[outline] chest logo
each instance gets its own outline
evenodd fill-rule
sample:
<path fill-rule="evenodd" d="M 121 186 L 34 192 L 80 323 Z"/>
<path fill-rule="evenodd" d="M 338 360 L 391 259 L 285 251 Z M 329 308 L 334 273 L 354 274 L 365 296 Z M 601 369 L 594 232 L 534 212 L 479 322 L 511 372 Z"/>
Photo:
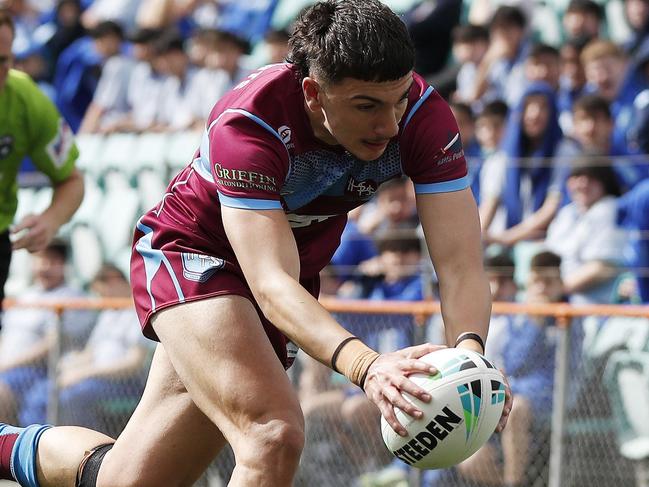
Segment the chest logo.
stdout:
<path fill-rule="evenodd" d="M 378 187 L 378 183 L 372 180 L 357 181 L 353 176 L 350 176 L 347 182 L 345 189 L 345 194 L 351 196 L 366 199 L 370 198 L 377 191 Z"/>
<path fill-rule="evenodd" d="M 13 149 L 14 142 L 14 138 L 10 135 L 2 135 L 0 138 L 0 160 L 7 158 L 11 153 Z"/>

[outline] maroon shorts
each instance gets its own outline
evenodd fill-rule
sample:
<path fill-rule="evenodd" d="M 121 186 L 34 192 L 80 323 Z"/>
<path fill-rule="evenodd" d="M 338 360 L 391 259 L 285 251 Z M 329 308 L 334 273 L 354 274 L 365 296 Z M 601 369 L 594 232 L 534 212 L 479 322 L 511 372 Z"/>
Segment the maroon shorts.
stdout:
<path fill-rule="evenodd" d="M 157 311 L 179 304 L 222 295 L 237 295 L 247 298 L 255 307 L 267 335 L 279 359 L 285 368 L 291 367 L 298 348 L 270 322 L 266 319 L 256 302 L 238 266 L 222 257 L 233 254 L 231 249 L 219 248 L 211 243 L 191 226 L 180 225 L 164 216 L 164 212 L 157 216 L 149 212 L 139 221 L 135 232 L 131 264 L 131 282 L 136 310 L 145 336 L 158 342 L 157 336 L 151 325 L 151 317 Z M 299 281 L 315 298 L 319 292 L 319 277 Z"/>

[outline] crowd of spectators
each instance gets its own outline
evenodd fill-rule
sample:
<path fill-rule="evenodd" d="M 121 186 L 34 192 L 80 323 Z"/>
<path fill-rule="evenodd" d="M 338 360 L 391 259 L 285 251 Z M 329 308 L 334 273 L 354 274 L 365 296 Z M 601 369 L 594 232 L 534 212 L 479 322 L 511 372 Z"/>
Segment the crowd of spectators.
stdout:
<path fill-rule="evenodd" d="M 479 0 L 421 0 L 399 3 L 417 51 L 417 69 L 450 103 L 459 128 L 480 217 L 494 301 L 601 303 L 649 303 L 649 0 L 597 1 L 593 0 L 515 1 Z M 284 61 L 291 24 L 274 21 L 295 6 L 313 2 L 205 0 L 0 0 L 16 16 L 17 36 L 14 46 L 17 68 L 28 73 L 55 102 L 71 127 L 80 133 L 201 131 L 212 104 L 260 65 Z M 341 245 L 322 277 L 322 293 L 344 299 L 417 300 L 437 297 L 435 274 L 424 262 L 412 183 L 397 178 L 381 186 L 372 202 L 352 212 Z M 487 354 L 506 368 L 520 397 L 502 446 L 504 467 L 489 467 L 497 454 L 487 448 L 480 457 L 460 467 L 457 474 L 482 482 L 522 486 L 527 459 L 520 456 L 534 426 L 530 418 L 544 416 L 531 407 L 549 409 L 552 386 L 554 341 L 551 321 L 493 316 Z M 301 382 L 307 422 L 336 410 L 342 419 L 336 430 L 349 439 L 349 427 L 378 426 L 378 415 L 363 398 L 335 384 L 328 371 L 314 363 L 305 363 Z M 0 394 L 14 416 L 27 391 L 14 386 L 16 373 L 27 374 L 29 385 L 46 383 L 42 361 L 47 343 L 46 325 L 33 323 L 42 344 L 32 362 L 11 362 L 3 350 L 0 363 Z M 405 319 L 371 327 L 341 317 L 342 322 L 378 350 L 396 349 L 413 342 L 413 323 Z M 538 370 L 528 370 L 520 358 L 535 350 Z M 442 341 L 443 322 L 429 325 L 428 335 Z M 525 397 L 531 390 L 547 392 L 542 401 L 533 404 Z M 4 335 L 12 330 L 10 313 L 6 314 Z M 141 358 L 141 347 L 133 339 L 134 354 Z M 348 449 L 362 456 L 356 446 Z"/>

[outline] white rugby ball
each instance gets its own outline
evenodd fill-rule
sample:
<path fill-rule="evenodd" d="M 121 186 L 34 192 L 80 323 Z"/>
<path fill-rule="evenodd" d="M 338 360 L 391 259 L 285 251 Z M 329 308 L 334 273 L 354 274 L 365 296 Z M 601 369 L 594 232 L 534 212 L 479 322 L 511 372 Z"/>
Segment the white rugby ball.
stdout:
<path fill-rule="evenodd" d="M 410 466 L 425 469 L 447 468 L 465 460 L 483 446 L 494 432 L 501 416 L 505 400 L 505 381 L 501 372 L 487 359 L 479 353 L 459 348 L 445 348 L 426 355 L 420 359 L 435 366 L 439 372 L 435 375 L 415 374 L 409 378 L 431 394 L 432 399 L 428 404 L 404 392 L 403 396 L 417 406 L 424 414 L 421 419 L 415 419 L 395 407 L 396 417 L 408 432 L 408 437 L 402 437 L 393 431 L 385 419 L 381 417 L 381 428 L 383 439 L 388 449 L 398 458 Z"/>

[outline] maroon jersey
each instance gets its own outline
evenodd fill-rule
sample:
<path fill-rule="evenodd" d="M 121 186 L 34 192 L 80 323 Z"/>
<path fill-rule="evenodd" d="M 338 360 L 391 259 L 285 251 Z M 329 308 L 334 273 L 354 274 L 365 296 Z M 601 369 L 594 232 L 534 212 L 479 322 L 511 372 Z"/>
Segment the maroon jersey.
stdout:
<path fill-rule="evenodd" d="M 332 147 L 315 138 L 306 112 L 300 80 L 290 65 L 280 64 L 262 68 L 225 95 L 212 110 L 201 144 L 192 162 L 170 184 L 160 204 L 141 218 L 136 232 L 132 265 L 132 280 L 140 319 L 145 327 L 151 313 L 164 306 L 212 295 L 228 293 L 214 284 L 226 274 L 241 279 L 241 292 L 230 293 L 250 295 L 222 224 L 220 205 L 252 210 L 275 209 L 285 211 L 299 250 L 301 280 L 310 283 L 329 262 L 339 243 L 346 221 L 347 212 L 369 200 L 381 183 L 404 174 L 412 179 L 417 193 L 435 193 L 461 190 L 469 186 L 466 164 L 456 123 L 446 102 L 416 74 L 409 93 L 407 109 L 399 125 L 399 134 L 391 140 L 382 156 L 371 162 L 358 159 L 341 147 Z M 317 286 L 308 285 L 312 292 L 317 295 Z"/>

